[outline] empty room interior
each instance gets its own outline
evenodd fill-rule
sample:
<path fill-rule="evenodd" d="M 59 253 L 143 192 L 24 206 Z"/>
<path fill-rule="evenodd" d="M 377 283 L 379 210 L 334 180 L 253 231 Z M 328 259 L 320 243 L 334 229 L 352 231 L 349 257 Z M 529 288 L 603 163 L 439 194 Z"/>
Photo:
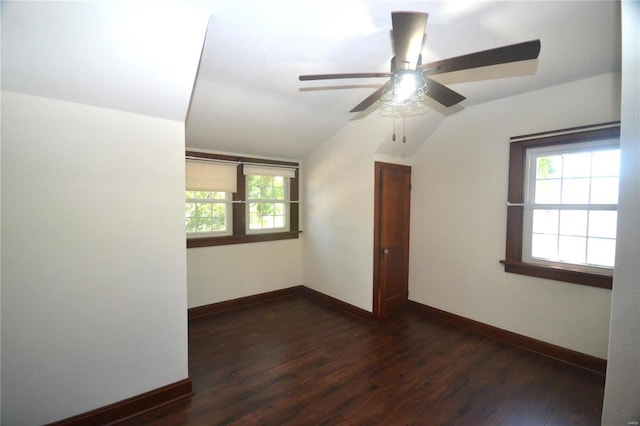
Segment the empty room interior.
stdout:
<path fill-rule="evenodd" d="M 640 410 L 640 1 L 282 1 L 70 2 L 1 1 L 0 418 L 1 425 L 196 424 L 289 424 L 638 425 Z"/>

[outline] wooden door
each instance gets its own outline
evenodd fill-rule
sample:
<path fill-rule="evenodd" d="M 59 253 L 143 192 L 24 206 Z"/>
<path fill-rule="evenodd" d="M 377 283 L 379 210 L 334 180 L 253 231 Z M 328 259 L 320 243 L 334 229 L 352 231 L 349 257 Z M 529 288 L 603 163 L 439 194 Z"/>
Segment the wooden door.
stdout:
<path fill-rule="evenodd" d="M 408 299 L 409 234 L 410 212 L 411 167 L 377 162 L 375 166 L 374 261 L 374 297 L 373 304 L 374 316 L 379 319 L 386 317 L 403 309 Z"/>

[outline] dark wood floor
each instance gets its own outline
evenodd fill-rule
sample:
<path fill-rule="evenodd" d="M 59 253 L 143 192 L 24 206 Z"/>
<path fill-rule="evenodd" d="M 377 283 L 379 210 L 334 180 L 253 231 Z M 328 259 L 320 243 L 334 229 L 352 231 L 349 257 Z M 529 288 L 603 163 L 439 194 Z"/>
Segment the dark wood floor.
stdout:
<path fill-rule="evenodd" d="M 122 425 L 344 425 L 348 424 L 369 425 L 600 425 L 603 398 L 604 378 L 597 374 L 510 346 L 470 332 L 424 318 L 420 313 L 411 311 L 377 322 L 370 322 L 319 306 L 302 295 L 274 301 L 190 322 L 189 369 L 196 395 L 190 401 L 178 403 L 128 421 Z"/>

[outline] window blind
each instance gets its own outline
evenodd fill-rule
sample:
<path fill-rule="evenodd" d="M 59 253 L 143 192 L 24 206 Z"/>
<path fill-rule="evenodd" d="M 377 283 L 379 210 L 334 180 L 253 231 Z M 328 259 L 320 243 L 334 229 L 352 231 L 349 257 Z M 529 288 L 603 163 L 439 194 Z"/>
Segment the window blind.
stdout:
<path fill-rule="evenodd" d="M 272 166 L 265 166 L 243 165 L 243 171 L 244 175 L 276 176 L 282 176 L 286 178 L 295 178 L 295 169 L 291 168 Z"/>
<path fill-rule="evenodd" d="M 186 190 L 209 191 L 214 191 L 237 192 L 237 165 L 212 162 L 187 160 L 186 163 Z"/>

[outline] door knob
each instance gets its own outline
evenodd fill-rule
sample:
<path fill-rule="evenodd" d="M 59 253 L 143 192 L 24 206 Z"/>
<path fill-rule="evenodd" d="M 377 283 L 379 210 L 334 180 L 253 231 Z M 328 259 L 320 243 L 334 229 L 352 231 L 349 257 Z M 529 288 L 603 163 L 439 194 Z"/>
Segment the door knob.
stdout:
<path fill-rule="evenodd" d="M 389 249 L 388 248 L 384 248 L 383 250 L 383 254 L 386 255 L 390 254 L 389 253 Z"/>

